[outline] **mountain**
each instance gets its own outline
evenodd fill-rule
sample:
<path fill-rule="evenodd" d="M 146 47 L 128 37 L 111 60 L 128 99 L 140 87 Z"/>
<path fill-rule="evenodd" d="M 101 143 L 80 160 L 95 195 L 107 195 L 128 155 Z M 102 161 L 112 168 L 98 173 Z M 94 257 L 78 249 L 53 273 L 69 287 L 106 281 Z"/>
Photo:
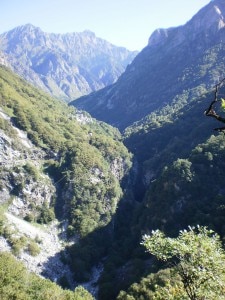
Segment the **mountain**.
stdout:
<path fill-rule="evenodd" d="M 225 220 L 224 208 L 225 202 L 224 177 L 224 156 L 225 152 L 224 135 L 213 132 L 213 128 L 220 126 L 215 120 L 206 117 L 204 113 L 215 96 L 215 85 L 224 77 L 225 37 L 224 24 L 225 2 L 214 0 L 202 9 L 185 25 L 177 28 L 156 30 L 150 38 L 148 46 L 138 55 L 116 83 L 90 95 L 81 98 L 73 102 L 76 107 L 88 110 L 93 115 L 123 130 L 124 143 L 134 156 L 132 191 L 129 191 L 130 202 L 120 206 L 115 221 L 114 242 L 104 263 L 104 269 L 99 280 L 99 299 L 150 299 L 154 298 L 169 299 L 168 295 L 158 295 L 155 289 L 156 285 L 164 286 L 173 281 L 173 277 L 163 270 L 169 265 L 162 265 L 145 253 L 145 249 L 140 244 L 143 235 L 159 229 L 169 236 L 177 236 L 180 230 L 193 226 L 204 225 L 217 232 L 223 241 L 225 234 L 224 226 Z M 218 100 L 225 95 L 224 84 L 218 92 Z M 219 100 L 215 109 L 222 114 Z M 85 255 L 79 256 L 85 262 Z"/>
<path fill-rule="evenodd" d="M 109 288 L 109 281 L 112 286 L 111 293 L 118 287 L 117 292 L 128 288 L 128 292 L 121 292 L 117 299 L 151 299 L 155 293 L 155 285 L 164 286 L 170 283 L 175 287 L 173 280 L 174 276 L 168 273 L 168 264 L 160 265 L 150 256 L 145 256 L 144 249 L 140 244 L 140 237 L 144 234 L 149 234 L 154 230 L 160 229 L 168 236 L 173 237 L 178 235 L 180 230 L 188 230 L 188 226 L 205 226 L 217 232 L 223 241 L 225 234 L 224 226 L 225 222 L 224 206 L 225 202 L 224 175 L 224 161 L 225 149 L 224 134 L 213 133 L 212 129 L 216 123 L 206 117 L 203 113 L 208 104 L 213 100 L 215 89 L 200 97 L 193 103 L 187 105 L 173 121 L 163 123 L 160 128 L 153 128 L 154 124 L 149 121 L 149 127 L 127 137 L 126 144 L 129 149 L 135 149 L 135 156 L 139 163 L 139 176 L 141 180 L 137 183 L 136 188 L 140 203 L 135 210 L 130 226 L 133 233 L 133 237 L 128 237 L 128 232 L 120 241 L 124 240 L 124 248 L 120 244 L 117 249 L 123 249 L 132 244 L 132 250 L 121 265 L 110 269 L 111 273 L 121 271 L 124 279 L 123 283 L 116 281 L 107 280 L 106 273 L 101 285 Z M 225 91 L 224 85 L 219 91 L 219 95 L 224 95 Z M 103 295 L 107 294 L 106 289 L 100 291 Z M 118 255 L 123 256 L 122 251 L 118 250 Z M 129 276 L 132 271 L 133 277 Z"/>
<path fill-rule="evenodd" d="M 115 82 L 131 61 L 136 56 L 137 52 L 128 50 L 122 47 L 117 47 L 102 39 L 95 36 L 94 32 L 88 31 L 77 33 L 58 34 L 50 33 L 44 33 L 41 29 L 30 24 L 16 28 L 0 35 L 0 50 L 8 56 L 11 67 L 18 74 L 35 85 L 57 97 L 67 101 L 97 90 Z"/>
<path fill-rule="evenodd" d="M 12 253 L 25 263 L 31 271 L 54 280 L 62 286 L 73 288 L 79 283 L 91 290 L 98 300 L 119 299 L 180 299 L 179 288 L 183 283 L 174 274 L 170 264 L 161 263 L 147 253 L 141 244 L 142 236 L 158 229 L 173 238 L 190 226 L 206 226 L 219 234 L 221 241 L 225 240 L 225 141 L 223 132 L 213 131 L 221 123 L 214 118 L 207 117 L 204 113 L 216 95 L 215 110 L 222 117 L 221 99 L 225 94 L 225 80 L 217 88 L 211 86 L 221 81 L 224 69 L 223 22 L 223 2 L 214 0 L 182 27 L 156 31 L 151 37 L 149 44 L 134 61 L 140 72 L 154 78 L 148 69 L 147 53 L 151 53 L 152 67 L 154 62 L 153 51 L 155 46 L 155 62 L 168 60 L 161 68 L 167 71 L 157 84 L 157 92 L 152 101 L 152 110 L 134 123 L 130 123 L 118 112 L 117 121 L 123 129 L 128 124 L 122 135 L 118 130 L 103 122 L 93 119 L 88 113 L 81 111 L 36 89 L 11 72 L 5 66 L 0 69 L 0 249 Z M 1 280 L 5 273 L 0 274 L 0 292 L 12 291 L 15 284 L 15 276 L 19 267 L 10 256 L 4 253 L 0 255 L 0 265 L 10 271 L 7 289 Z M 35 293 L 41 284 L 41 294 L 47 283 L 41 283 L 34 278 L 30 279 L 23 268 L 16 292 Z M 96 93 L 98 94 L 117 87 L 127 76 L 127 70 L 115 84 Z M 92 298 L 79 288 L 77 298 Z M 6 64 L 10 58 L 5 54 L 0 56 Z M 166 92 L 174 95 L 160 102 Z M 184 77 L 175 79 L 175 72 L 181 72 Z M 143 89 L 147 89 L 141 76 L 139 81 Z M 154 74 L 163 73 L 155 65 Z M 53 290 L 58 294 L 62 291 L 53 286 Z M 164 288 L 164 294 L 159 293 L 160 287 Z M 190 34 L 183 37 L 184 29 Z M 214 300 L 213 291 L 208 298 Z M 134 87 L 127 85 L 127 92 Z M 28 281 L 30 289 L 23 283 Z M 198 272 L 205 273 L 201 267 Z M 192 49 L 185 49 L 184 44 Z M 144 52 L 146 60 L 142 61 Z M 149 108 L 147 101 L 144 105 Z"/>
<path fill-rule="evenodd" d="M 157 117 L 155 121 L 161 121 L 161 127 L 154 128 L 155 124 L 150 122 L 146 128 L 138 131 L 127 131 L 124 142 L 134 153 L 134 158 L 138 163 L 139 174 L 133 167 L 133 176 L 143 181 L 145 189 L 144 194 L 138 181 L 134 186 L 135 178 L 130 174 L 127 185 L 124 180 L 130 169 L 131 156 L 121 142 L 122 137 L 115 128 L 93 119 L 86 113 L 77 111 L 60 101 L 53 99 L 29 85 L 2 66 L 0 72 L 0 142 L 1 154 L 0 193 L 1 197 L 0 224 L 0 247 L 6 251 L 10 251 L 26 264 L 32 271 L 67 286 L 75 280 L 81 282 L 90 280 L 94 273 L 95 280 L 93 285 L 99 288 L 98 299 L 117 299 L 126 299 L 126 292 L 121 292 L 128 289 L 129 298 L 139 299 L 143 293 L 154 294 L 155 284 L 161 284 L 165 281 L 169 282 L 170 278 L 166 271 L 161 278 L 157 272 L 161 267 L 147 255 L 140 243 L 143 234 L 157 228 L 164 230 L 167 234 L 176 235 L 179 230 L 191 225 L 206 225 L 215 230 L 224 238 L 224 207 L 225 203 L 224 184 L 224 155 L 225 143 L 223 134 L 212 135 L 213 120 L 202 114 L 213 98 L 214 91 L 208 92 L 189 104 L 174 117 L 172 121 L 166 122 L 172 112 Z M 9 275 L 8 288 L 12 291 L 15 273 L 19 266 L 12 258 L 3 253 L 0 257 L 1 264 Z M 17 282 L 21 290 L 31 293 L 22 282 L 25 277 L 35 294 L 39 280 L 35 277 L 29 278 L 24 268 L 19 270 L 21 280 Z M 225 91 L 224 87 L 219 90 L 219 94 L 224 95 Z M 45 287 L 46 282 L 40 282 L 38 286 Z M 0 290 L 3 286 L 0 273 Z M 51 287 L 60 293 L 55 285 Z M 147 284 L 152 280 L 154 285 Z M 40 292 L 45 295 L 42 287 Z"/>
<path fill-rule="evenodd" d="M 204 7 L 188 22 L 185 25 L 174 28 L 155 30 L 149 39 L 148 46 L 142 50 L 119 78 L 116 83 L 101 90 L 82 97 L 70 103 L 76 107 L 87 111 L 93 116 L 119 128 L 122 130 L 151 113 L 155 113 L 168 105 L 173 106 L 174 110 L 178 110 L 213 86 L 224 75 L 225 63 L 224 65 L 225 48 L 224 44 L 225 38 L 225 3 L 221 0 L 214 0 Z M 182 99 L 181 107 L 176 107 L 177 99 Z"/>

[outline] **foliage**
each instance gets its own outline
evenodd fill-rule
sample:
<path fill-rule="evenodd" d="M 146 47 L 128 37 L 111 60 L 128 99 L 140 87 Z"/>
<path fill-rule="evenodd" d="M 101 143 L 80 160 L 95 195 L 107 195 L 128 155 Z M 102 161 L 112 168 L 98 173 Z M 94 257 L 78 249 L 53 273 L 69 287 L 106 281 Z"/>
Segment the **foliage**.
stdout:
<path fill-rule="evenodd" d="M 219 236 L 205 227 L 201 227 L 193 228 L 189 227 L 189 230 L 180 231 L 178 238 L 172 238 L 166 237 L 160 230 L 153 231 L 151 235 L 145 235 L 143 238 L 143 244 L 146 248 L 148 252 L 156 256 L 159 260 L 172 262 L 174 266 L 173 270 L 179 275 L 183 284 L 183 287 L 189 299 L 193 300 L 202 299 L 225 299 L 225 290 L 224 286 L 225 278 L 225 272 L 223 266 L 225 262 L 225 253 L 222 247 Z"/>
<path fill-rule="evenodd" d="M 170 269 L 166 269 L 160 271 L 156 273 L 151 274 L 142 279 L 139 283 L 135 283 L 129 287 L 128 292 L 122 291 L 120 292 L 117 298 L 119 300 L 137 300 L 135 299 L 144 300 L 187 300 L 188 298 L 184 290 L 181 282 L 179 277 Z"/>
<path fill-rule="evenodd" d="M 49 208 L 45 202 L 44 202 L 42 206 L 40 207 L 39 208 L 39 214 L 37 220 L 38 223 L 43 224 L 47 224 L 54 220 L 55 218 L 55 214 L 52 208 Z M 26 217 L 29 218 L 29 215 Z"/>
<path fill-rule="evenodd" d="M 212 135 L 212 120 L 208 120 L 203 113 L 211 98 L 211 93 L 206 93 L 208 86 L 202 83 L 202 77 L 209 66 L 211 78 L 218 78 L 217 69 L 224 70 L 219 61 L 224 61 L 223 46 L 218 49 L 213 47 L 204 57 L 198 57 L 199 62 L 204 61 L 205 65 L 197 64 L 193 59 L 193 65 L 184 69 L 174 87 L 171 80 L 167 80 L 170 74 L 163 75 L 163 86 L 160 80 L 146 84 L 152 94 L 151 100 L 145 99 L 153 104 L 156 94 L 152 89 L 153 85 L 167 103 L 160 102 L 160 108 L 153 107 L 153 112 L 144 119 L 128 128 L 125 133 L 125 144 L 135 156 L 136 167 L 130 177 L 128 190 L 124 189 L 126 201 L 119 201 L 122 195 L 122 190 L 118 179 L 111 172 L 113 164 L 120 158 L 125 168 L 117 173 L 120 180 L 129 168 L 131 156 L 121 142 L 122 137 L 117 130 L 103 123 L 97 122 L 85 114 L 86 123 L 77 122 L 77 112 L 58 101 L 54 101 L 46 95 L 39 92 L 12 75 L 4 67 L 0 71 L 0 102 L 3 110 L 11 116 L 15 124 L 28 132 L 28 135 L 36 145 L 43 148 L 47 156 L 44 162 L 45 171 L 51 175 L 57 188 L 58 197 L 54 206 L 57 217 L 69 217 L 69 233 L 73 235 L 78 233 L 81 238 L 78 244 L 71 248 L 72 258 L 72 266 L 78 280 L 89 279 L 91 267 L 104 257 L 104 270 L 100 279 L 99 299 L 114 299 L 121 289 L 128 289 L 128 294 L 122 292 L 119 297 L 134 297 L 134 299 L 147 299 L 157 295 L 158 299 L 169 299 L 168 293 L 174 293 L 174 299 L 185 299 L 184 289 L 179 276 L 173 280 L 171 270 L 157 272 L 161 265 L 149 263 L 149 258 L 140 245 L 139 240 L 142 233 L 158 228 L 171 236 L 177 236 L 180 229 L 199 224 L 211 228 L 225 239 L 225 216 L 224 212 L 225 202 L 224 192 L 225 160 L 225 140 L 223 135 Z M 168 98 L 167 90 L 182 86 L 177 96 Z M 196 83 L 196 89 L 188 84 L 192 81 Z M 124 116 L 117 113 L 116 117 L 123 120 Z M 221 97 L 225 95 L 225 90 L 221 88 Z M 146 69 L 143 78 L 149 78 Z M 148 285 L 149 279 L 152 284 L 150 289 Z M 133 97 L 138 94 L 133 89 Z M 149 60 L 146 49 L 145 58 Z M 177 57 L 173 56 L 177 66 Z"/>
<path fill-rule="evenodd" d="M 27 249 L 30 255 L 32 256 L 36 256 L 40 253 L 40 249 L 38 245 L 33 241 L 31 241 L 28 245 Z"/>
<path fill-rule="evenodd" d="M 142 206 L 143 213 L 140 218 L 140 226 L 144 226 L 144 228 L 159 229 L 166 231 L 167 233 L 174 234 L 181 228 L 186 228 L 189 224 L 194 225 L 200 224 L 209 226 L 224 237 L 225 233 L 223 225 L 225 220 L 224 218 L 223 207 L 225 200 L 223 190 L 224 166 L 225 142 L 223 134 L 216 136 L 212 136 L 204 143 L 200 144 L 192 150 L 188 158 L 184 159 L 178 159 L 169 165 L 165 166 L 160 176 L 153 182 L 149 188 Z"/>
<path fill-rule="evenodd" d="M 38 171 L 32 163 L 28 162 L 24 165 L 24 169 L 26 170 L 28 174 L 32 176 L 35 181 L 37 181 L 39 177 L 39 175 Z"/>
<path fill-rule="evenodd" d="M 59 300 L 90 300 L 94 298 L 85 290 L 81 287 L 76 288 L 74 292 L 64 290 L 51 281 L 42 279 L 36 275 L 28 273 L 22 263 L 15 260 L 11 254 L 2 252 L 4 253 L 0 253 L 0 294 L 2 300 L 8 300 L 12 299 L 19 300 L 48 300 L 52 299 Z"/>
<path fill-rule="evenodd" d="M 69 247 L 68 251 L 71 256 L 71 266 L 76 280 L 85 280 L 89 278 L 91 269 L 106 254 L 112 240 L 113 220 L 119 203 L 123 195 L 121 185 L 131 166 L 131 155 L 123 144 L 121 135 L 118 130 L 104 123 L 94 120 L 86 113 L 77 111 L 63 102 L 52 98 L 48 95 L 35 89 L 4 67 L 0 67 L 0 108 L 10 116 L 13 124 L 26 132 L 28 137 L 36 147 L 42 148 L 41 154 L 38 158 L 39 162 L 43 164 L 43 168 L 37 168 L 36 164 L 28 162 L 25 164 L 16 166 L 13 170 L 9 170 L 6 177 L 10 178 L 10 184 L 14 187 L 10 194 L 22 197 L 28 179 L 40 183 L 47 177 L 42 176 L 42 172 L 47 173 L 51 178 L 56 189 L 55 197 L 51 197 L 51 203 L 45 202 L 41 205 L 35 202 L 29 204 L 29 211 L 25 217 L 26 220 L 42 223 L 51 222 L 55 216 L 61 220 L 66 218 L 68 222 L 68 238 L 79 237 L 79 242 L 73 247 Z M 39 252 L 31 244 L 27 250 L 35 255 Z M 15 151 L 19 145 L 15 143 Z M 4 234 L 10 236 L 10 231 Z"/>

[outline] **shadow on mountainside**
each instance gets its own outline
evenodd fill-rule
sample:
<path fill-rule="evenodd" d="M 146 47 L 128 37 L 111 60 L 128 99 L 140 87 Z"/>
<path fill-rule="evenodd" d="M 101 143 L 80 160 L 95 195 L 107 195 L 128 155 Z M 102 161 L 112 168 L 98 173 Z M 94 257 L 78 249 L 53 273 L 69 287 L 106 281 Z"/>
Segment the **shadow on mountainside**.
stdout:
<path fill-rule="evenodd" d="M 202 167 L 207 172 L 214 170 L 207 167 L 203 152 L 201 165 L 197 161 L 196 166 L 200 168 L 200 172 L 196 167 L 196 182 L 192 183 L 187 182 L 180 194 L 173 189 L 169 200 L 168 192 L 163 193 L 163 187 L 171 178 L 159 178 L 158 182 L 151 183 L 146 194 L 147 185 L 142 191 L 143 197 L 138 196 L 140 184 L 132 182 L 132 186 L 124 190 L 124 196 L 118 204 L 118 208 L 111 222 L 106 226 L 96 230 L 80 239 L 79 243 L 69 246 L 67 250 L 70 255 L 65 259 L 73 272 L 74 281 L 77 284 L 87 282 L 92 283 L 93 293 L 97 293 L 96 285 L 99 285 L 98 298 L 102 300 L 115 299 L 120 290 L 126 290 L 133 282 L 139 282 L 141 278 L 151 272 L 156 272 L 158 267 L 149 255 L 145 253 L 145 249 L 140 244 L 141 236 L 156 226 L 162 230 L 167 226 L 167 233 L 176 235 L 180 229 L 184 229 L 189 225 L 196 225 L 196 221 L 201 221 L 201 225 L 210 226 L 214 229 L 218 221 L 217 215 L 219 210 L 223 213 L 220 207 L 221 197 L 212 201 L 207 192 L 198 183 L 199 173 L 202 177 L 206 173 L 200 173 Z M 143 178 L 144 172 L 143 163 L 149 159 L 149 166 L 159 174 L 164 166 L 172 164 L 176 159 L 189 157 L 191 150 L 201 143 L 205 143 L 212 134 L 212 123 L 203 114 L 210 98 L 210 94 L 203 100 L 194 102 L 183 108 L 180 115 L 174 121 L 152 131 L 147 132 L 141 131 L 137 136 L 133 135 L 126 143 L 129 149 L 133 151 L 141 167 L 138 175 Z M 172 212 L 179 199 L 188 194 L 188 200 L 182 210 L 176 209 Z M 213 195 L 217 196 L 217 176 L 213 182 L 211 178 L 208 184 L 212 184 Z M 95 276 L 96 280 L 100 274 L 98 282 L 90 277 Z M 102 272 L 101 264 L 105 265 Z M 216 161 L 221 164 L 219 157 Z"/>
<path fill-rule="evenodd" d="M 146 256 L 145 251 L 140 245 L 141 233 L 137 231 L 132 231 L 130 227 L 132 222 L 134 210 L 138 204 L 133 197 L 132 192 L 120 200 L 116 214 L 113 216 L 113 220 L 106 226 L 96 230 L 82 238 L 76 243 L 68 247 L 63 251 L 50 258 L 43 266 L 43 276 L 50 278 L 51 268 L 65 268 L 64 276 L 62 270 L 60 270 L 60 277 L 57 277 L 57 282 L 64 287 L 70 288 L 74 289 L 77 285 L 82 285 L 92 293 L 96 297 L 100 299 L 115 299 L 121 289 L 126 289 L 133 283 L 139 281 L 142 277 L 145 266 L 145 262 Z M 56 257 L 60 256 L 64 266 L 54 266 Z M 140 258 L 132 261 L 134 255 L 133 251 L 138 249 Z M 73 279 L 68 269 L 68 265 L 73 273 Z"/>

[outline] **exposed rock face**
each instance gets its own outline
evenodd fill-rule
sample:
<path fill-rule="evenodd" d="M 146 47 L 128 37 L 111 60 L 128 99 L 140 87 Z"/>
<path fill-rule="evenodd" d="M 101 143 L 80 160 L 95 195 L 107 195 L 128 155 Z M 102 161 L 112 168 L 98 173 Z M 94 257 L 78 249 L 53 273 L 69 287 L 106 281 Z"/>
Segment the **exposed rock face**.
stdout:
<path fill-rule="evenodd" d="M 11 67 L 6 54 L 1 51 L 0 52 L 0 65 L 3 65 L 7 67 Z"/>
<path fill-rule="evenodd" d="M 0 180 L 1 178 L 0 202 L 5 203 L 10 200 L 9 211 L 18 216 L 23 217 L 32 212 L 33 216 L 35 216 L 35 211 L 34 206 L 38 209 L 44 205 L 49 206 L 55 195 L 55 188 L 52 183 L 51 179 L 40 171 L 44 155 L 43 151 L 35 147 L 27 137 L 26 133 L 11 125 L 13 129 L 13 136 L 11 132 L 11 137 L 5 134 L 4 130 L 0 130 L 0 163 L 1 167 Z M 9 121 L 8 116 L 1 111 L 1 116 Z M 35 204 L 31 208 L 31 203 Z M 38 180 L 34 177 L 38 176 Z M 12 199 L 12 193 L 14 197 Z"/>
<path fill-rule="evenodd" d="M 173 46 L 177 46 L 183 42 L 187 39 L 191 40 L 195 40 L 197 38 L 201 35 L 202 40 L 203 38 L 211 34 L 217 34 L 219 30 L 225 27 L 225 21 L 224 17 L 225 7 L 221 0 L 211 2 L 208 6 L 202 8 L 186 25 L 175 28 L 163 29 L 156 29 L 152 34 L 149 39 L 148 46 L 155 46 L 164 45 L 169 39 L 173 39 Z"/>
<path fill-rule="evenodd" d="M 202 94 L 205 89 L 211 88 L 223 75 L 221 70 L 224 69 L 223 60 L 225 52 L 224 45 L 225 37 L 224 33 L 225 29 L 225 3 L 221 0 L 216 0 L 211 2 L 197 13 L 191 20 L 184 25 L 176 28 L 162 29 L 157 29 L 151 36 L 147 47 L 143 49 L 116 82 L 112 85 L 89 95 L 82 97 L 70 103 L 78 108 L 88 111 L 93 117 L 106 122 L 123 130 L 125 128 L 133 123 L 138 121 L 153 112 L 156 112 L 166 106 L 176 102 L 176 99 L 183 98 L 187 103 L 199 95 L 199 90 Z M 215 70 L 216 59 L 220 56 L 221 69 Z M 186 91 L 192 89 L 191 93 Z M 213 50 L 214 54 L 210 55 Z"/>
<path fill-rule="evenodd" d="M 111 168 L 111 171 L 116 178 L 120 180 L 122 179 L 124 172 L 124 171 L 126 168 L 126 164 L 122 158 L 120 158 L 122 157 L 118 158 L 112 161 L 110 168 Z"/>
<path fill-rule="evenodd" d="M 55 34 L 51 33 L 45 33 L 40 29 L 29 24 L 24 26 L 18 27 L 10 31 L 0 35 L 0 49 L 8 55 L 10 64 L 13 70 L 27 80 L 54 95 L 69 101 L 83 95 L 97 90 L 115 82 L 119 76 L 133 59 L 138 52 L 133 52 L 121 47 L 117 47 L 102 39 L 96 37 L 94 33 L 89 31 L 85 31 L 81 33 Z"/>
<path fill-rule="evenodd" d="M 38 214 L 38 209 L 44 205 L 49 208 L 52 200 L 55 196 L 56 191 L 49 177 L 41 172 L 41 168 L 44 157 L 44 152 L 33 145 L 24 132 L 10 124 L 10 118 L 2 111 L 0 111 L 0 117 L 9 122 L 11 129 L 8 135 L 2 130 L 0 130 L 0 180 L 1 184 L 0 191 L 0 205 L 8 203 L 8 209 L 5 214 L 6 220 L 5 226 L 12 231 L 12 238 L 17 239 L 22 237 L 34 242 L 38 240 L 38 247 L 40 251 L 37 255 L 33 256 L 28 252 L 26 247 L 17 254 L 18 259 L 22 261 L 28 269 L 30 271 L 57 282 L 62 276 L 66 278 L 73 288 L 72 275 L 67 264 L 61 262 L 61 252 L 65 250 L 66 242 L 64 239 L 60 239 L 59 235 L 63 237 L 66 228 L 60 227 L 56 220 L 48 226 L 45 225 L 39 228 L 21 219 L 31 214 L 34 219 Z M 2 235 L 0 238 L 0 251 L 13 251 L 10 244 Z M 33 170 L 37 170 L 40 174 L 38 180 L 32 177 L 36 174 L 23 167 L 28 163 L 33 165 Z"/>
<path fill-rule="evenodd" d="M 152 34 L 149 39 L 148 44 L 148 46 L 157 46 L 157 45 L 165 43 L 170 33 L 173 29 L 156 29 Z"/>

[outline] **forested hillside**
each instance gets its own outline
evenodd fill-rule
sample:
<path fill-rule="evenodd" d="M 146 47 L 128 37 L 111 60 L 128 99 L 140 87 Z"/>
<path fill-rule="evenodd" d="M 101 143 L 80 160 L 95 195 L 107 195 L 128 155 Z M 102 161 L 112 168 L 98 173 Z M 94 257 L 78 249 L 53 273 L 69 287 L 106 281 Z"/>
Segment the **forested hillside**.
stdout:
<path fill-rule="evenodd" d="M 68 290 L 64 290 L 58 286 L 54 283 L 48 280 L 42 279 L 34 274 L 28 273 L 24 266 L 15 259 L 12 255 L 5 253 L 0 252 L 0 291 L 1 299 L 6 299 L 47 300 L 53 299 L 58 300 L 90 300 L 94 299 L 84 288 L 80 287 L 76 288 L 74 292 Z"/>
<path fill-rule="evenodd" d="M 26 247 L 26 240 L 22 244 L 23 236 L 15 238 L 15 231 L 8 232 L 5 223 L 4 211 L 8 211 L 30 222 L 49 223 L 57 218 L 63 225 L 63 237 L 67 239 L 76 240 L 79 244 L 89 234 L 103 227 L 112 222 L 118 204 L 122 198 L 123 192 L 121 186 L 121 181 L 128 172 L 131 165 L 131 156 L 121 141 L 121 136 L 117 129 L 93 119 L 86 113 L 78 112 L 64 103 L 50 97 L 31 86 L 2 66 L 0 72 L 0 100 L 1 112 L 0 116 L 1 150 L 1 172 L 0 176 L 1 190 L 1 205 L 2 233 L 4 238 L 16 249 L 15 254 L 20 256 L 20 252 Z M 112 230 L 112 224 L 102 238 L 105 239 Z M 78 273 L 81 267 L 77 266 L 73 270 Z"/>
<path fill-rule="evenodd" d="M 79 286 L 73 293 L 60 287 L 73 289 L 80 284 L 88 288 L 98 300 L 148 300 L 153 299 L 190 300 L 220 300 L 225 298 L 225 274 L 223 266 L 225 259 L 224 245 L 225 233 L 225 130 L 213 130 L 225 124 L 225 89 L 224 54 L 225 6 L 223 0 L 213 0 L 184 26 L 164 30 L 156 30 L 149 40 L 149 44 L 137 57 L 115 84 L 78 100 L 78 107 L 88 108 L 94 115 L 118 127 L 114 127 L 94 119 L 86 112 L 78 110 L 62 101 L 54 99 L 33 87 L 4 67 L 0 68 L 0 246 L 21 260 L 33 262 L 35 257 L 40 260 L 35 272 L 56 281 L 61 287 L 30 274 L 8 254 L 0 253 L 0 264 L 4 271 L 0 273 L 0 289 L 7 300 L 16 295 L 30 299 L 48 299 L 50 293 L 61 299 L 92 299 L 91 295 Z M 51 236 L 54 241 L 51 251 L 45 248 L 43 241 Z M 17 286 L 18 271 L 22 274 Z M 28 227 L 32 234 L 25 234 Z M 19 229 L 19 224 L 27 229 Z M 41 238 L 35 234 L 41 232 Z M 40 294 L 36 295 L 41 285 Z"/>
<path fill-rule="evenodd" d="M 218 233 L 223 241 L 225 234 L 224 228 L 225 218 L 224 209 L 225 201 L 224 178 L 225 141 L 223 133 L 213 132 L 213 128 L 219 127 L 222 123 L 206 117 L 204 112 L 214 98 L 215 88 L 196 100 L 174 117 L 172 110 L 158 116 L 160 120 L 160 126 L 155 127 L 155 122 L 150 118 L 137 130 L 132 127 L 127 129 L 125 141 L 126 146 L 133 152 L 137 162 L 139 173 L 134 190 L 135 198 L 138 203 L 133 207 L 129 225 L 123 221 L 123 213 L 118 215 L 117 240 L 114 250 L 109 259 L 102 277 L 102 288 L 100 292 L 100 299 L 107 299 L 110 290 L 108 285 L 112 285 L 110 297 L 115 297 L 117 286 L 117 291 L 128 288 L 132 282 L 136 282 L 129 290 L 129 294 L 121 293 L 118 299 L 142 299 L 143 295 L 148 299 L 152 299 L 154 292 L 154 285 L 158 284 L 164 286 L 166 281 L 171 279 L 170 271 L 161 271 L 155 275 L 151 274 L 162 268 L 151 256 L 146 254 L 144 247 L 140 245 L 143 234 L 148 234 L 157 229 L 162 230 L 166 235 L 177 236 L 180 230 L 199 225 L 206 226 Z M 220 108 L 221 101 L 218 101 L 215 108 L 221 115 L 225 114 Z M 108 279 L 107 274 L 120 274 L 119 281 L 115 275 Z M 222 97 L 225 93 L 225 89 L 221 88 L 218 93 Z M 153 119 L 157 121 L 157 115 Z M 145 273 L 146 278 L 142 279 Z"/>
<path fill-rule="evenodd" d="M 65 225 L 64 220 L 69 220 L 65 228 L 68 241 L 76 237 L 76 242 L 67 246 L 68 256 L 64 257 L 72 269 L 75 281 L 84 282 L 90 280 L 93 267 L 100 263 L 104 268 L 99 279 L 99 299 L 127 299 L 133 297 L 138 299 L 144 294 L 149 300 L 154 294 L 154 284 L 164 284 L 170 277 L 170 271 L 160 271 L 161 265 L 147 253 L 140 244 L 143 234 L 149 233 L 154 229 L 159 229 L 171 236 L 177 236 L 180 230 L 193 225 L 203 225 L 215 230 L 223 239 L 224 235 L 224 206 L 225 197 L 223 185 L 224 180 L 224 133 L 213 132 L 213 128 L 219 126 L 218 122 L 205 116 L 204 112 L 213 99 L 215 90 L 213 89 L 194 99 L 182 110 L 175 114 L 172 107 L 147 118 L 143 124 L 139 123 L 127 129 L 124 136 L 124 142 L 129 150 L 134 153 L 134 167 L 125 181 L 124 175 L 128 173 L 131 163 L 131 155 L 121 142 L 122 138 L 118 130 L 91 118 L 88 114 L 79 112 L 59 101 L 53 99 L 38 91 L 2 66 L 1 71 L 1 143 L 2 147 L 1 184 L 1 201 L 2 205 L 1 220 L 1 234 L 11 244 L 13 253 L 19 256 L 21 251 L 26 251 L 26 243 L 33 244 L 29 251 L 34 254 L 37 249 L 33 242 L 26 241 L 21 237 L 17 240 L 4 226 L 4 211 L 8 209 L 29 222 L 48 223 L 57 218 Z M 28 197 L 27 190 L 35 181 L 43 186 L 36 186 L 39 198 L 43 187 L 47 186 L 44 200 L 35 202 L 32 194 Z M 30 142 L 28 149 L 21 145 L 15 126 L 24 130 Z M 219 91 L 218 105 L 214 108 L 220 113 L 220 99 L 225 93 L 222 86 Z M 23 208 L 16 212 L 16 199 L 22 199 Z M 146 284 L 149 292 L 145 294 Z M 129 292 L 120 292 L 129 288 Z M 179 286 L 179 279 L 174 279 Z M 10 148 L 11 154 L 6 156 Z"/>

